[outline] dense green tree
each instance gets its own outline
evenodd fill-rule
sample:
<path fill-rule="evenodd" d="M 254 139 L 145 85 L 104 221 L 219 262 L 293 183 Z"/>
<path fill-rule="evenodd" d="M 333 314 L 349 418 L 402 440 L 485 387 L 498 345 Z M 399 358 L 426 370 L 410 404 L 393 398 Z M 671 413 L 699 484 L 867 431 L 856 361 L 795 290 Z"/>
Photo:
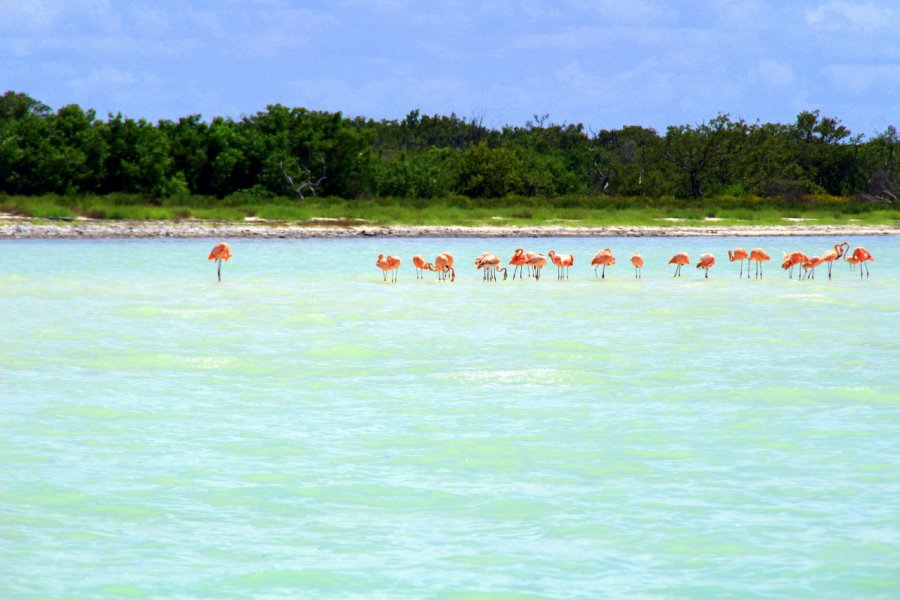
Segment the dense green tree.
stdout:
<path fill-rule="evenodd" d="M 632 126 L 586 134 L 581 124 L 553 124 L 547 115 L 537 115 L 523 126 L 485 127 L 480 117 L 424 115 L 415 109 L 400 120 L 348 119 L 341 114 L 275 105 L 239 120 L 217 117 L 207 122 L 196 114 L 155 125 L 116 114 L 103 121 L 75 104 L 55 111 L 28 95 L 10 91 L 0 97 L 0 192 L 25 195 L 123 192 L 157 196 L 189 193 L 225 197 L 243 191 L 257 197 L 312 194 L 352 198 L 394 196 L 425 199 L 464 195 L 474 198 L 539 197 L 593 195 L 700 198 L 721 195 L 767 195 L 797 201 L 809 193 L 825 193 L 893 204 L 900 193 L 900 140 L 893 125 L 869 139 L 851 133 L 837 118 L 822 116 L 818 110 L 800 112 L 792 124 L 748 123 L 723 114 L 697 125 L 672 125 L 662 137 L 654 129 Z"/>
<path fill-rule="evenodd" d="M 167 195 L 172 162 L 168 139 L 164 132 L 143 119 L 135 120 L 118 114 L 110 117 L 103 131 L 109 151 L 105 163 L 105 183 L 103 191 L 139 193 L 154 196 Z"/>

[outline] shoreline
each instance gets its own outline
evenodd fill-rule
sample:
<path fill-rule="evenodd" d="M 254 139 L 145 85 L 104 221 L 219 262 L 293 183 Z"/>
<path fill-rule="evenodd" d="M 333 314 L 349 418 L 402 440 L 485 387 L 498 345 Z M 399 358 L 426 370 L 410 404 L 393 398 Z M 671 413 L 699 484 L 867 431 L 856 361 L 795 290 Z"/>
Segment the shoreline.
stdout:
<path fill-rule="evenodd" d="M 778 236 L 871 236 L 900 235 L 900 226 L 884 225 L 820 225 L 800 224 L 745 226 L 700 225 L 636 226 L 496 226 L 416 226 L 406 225 L 386 226 L 364 225 L 341 226 L 318 223 L 306 224 L 209 221 L 120 221 L 98 220 L 52 221 L 41 219 L 0 217 L 0 239 L 119 239 L 142 238 L 214 238 L 279 239 L 377 237 L 396 238 L 549 237 L 735 237 Z"/>

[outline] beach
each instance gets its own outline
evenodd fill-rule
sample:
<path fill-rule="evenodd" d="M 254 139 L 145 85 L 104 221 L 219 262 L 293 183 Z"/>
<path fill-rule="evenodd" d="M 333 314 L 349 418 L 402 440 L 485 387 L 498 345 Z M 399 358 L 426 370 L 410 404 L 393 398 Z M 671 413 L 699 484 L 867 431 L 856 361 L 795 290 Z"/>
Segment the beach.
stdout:
<path fill-rule="evenodd" d="M 241 222 L 192 220 L 172 221 L 139 221 L 78 219 L 57 221 L 16 217 L 0 217 L 0 239 L 116 239 L 139 238 L 252 238 L 269 239 L 382 237 L 391 238 L 445 237 L 450 238 L 493 237 L 699 237 L 816 236 L 879 236 L 900 234 L 900 227 L 887 225 L 817 225 L 806 222 L 790 222 L 783 225 L 747 226 L 719 225 L 714 222 L 699 225 L 671 224 L 656 226 L 589 226 L 567 225 L 513 226 L 496 225 L 488 226 L 397 225 L 351 224 L 324 219 L 290 223 L 256 220 Z"/>

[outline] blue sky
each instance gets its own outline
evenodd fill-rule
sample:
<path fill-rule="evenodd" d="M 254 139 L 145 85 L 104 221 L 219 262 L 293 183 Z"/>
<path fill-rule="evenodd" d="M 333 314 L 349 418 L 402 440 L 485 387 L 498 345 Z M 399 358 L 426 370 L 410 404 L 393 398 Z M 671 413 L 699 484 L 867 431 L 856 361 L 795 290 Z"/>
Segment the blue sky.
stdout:
<path fill-rule="evenodd" d="M 322 1 L 270 0 L 144 1 L 112 0 L 0 0 L 0 89 L 27 93 L 55 109 L 68 104 L 154 120 L 200 113 L 206 120 L 218 115 L 239 118 L 275 103 L 377 118 L 401 118 L 411 110 L 483 118 L 485 125 L 523 124 L 535 114 L 549 114 L 551 122 L 579 122 L 596 129 L 638 124 L 662 130 L 669 124 L 695 124 L 723 112 L 752 121 L 792 122 L 799 111 L 813 108 L 840 119 L 855 133 L 872 135 L 900 122 L 900 4 L 895 0 L 848 1 L 650 0 L 467 1 L 345 0 Z"/>

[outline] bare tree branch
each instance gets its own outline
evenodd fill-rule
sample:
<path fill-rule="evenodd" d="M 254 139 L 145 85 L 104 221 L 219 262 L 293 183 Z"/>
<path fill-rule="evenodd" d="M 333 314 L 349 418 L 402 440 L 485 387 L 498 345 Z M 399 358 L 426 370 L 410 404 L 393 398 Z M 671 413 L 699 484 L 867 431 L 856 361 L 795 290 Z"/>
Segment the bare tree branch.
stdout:
<path fill-rule="evenodd" d="M 312 171 L 305 164 L 301 163 L 300 167 L 305 173 L 306 179 L 300 182 L 287 172 L 284 166 L 284 161 L 280 159 L 279 164 L 283 174 L 292 190 L 296 193 L 301 201 L 306 200 L 305 192 L 309 191 L 309 195 L 316 196 L 319 187 L 327 178 L 326 164 L 324 158 L 322 160 L 322 176 L 314 181 Z"/>

